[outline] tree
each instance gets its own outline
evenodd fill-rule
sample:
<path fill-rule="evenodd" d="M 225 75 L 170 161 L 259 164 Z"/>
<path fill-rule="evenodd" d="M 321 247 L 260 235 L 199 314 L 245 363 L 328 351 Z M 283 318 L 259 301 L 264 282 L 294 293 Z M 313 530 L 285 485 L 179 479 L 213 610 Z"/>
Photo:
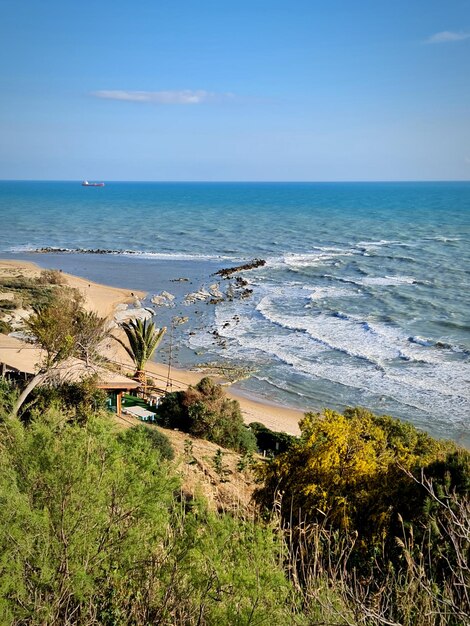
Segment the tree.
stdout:
<path fill-rule="evenodd" d="M 414 485 L 403 470 L 415 471 L 434 462 L 445 459 L 447 453 L 456 447 L 447 442 L 439 442 L 410 425 L 387 416 L 376 416 L 363 408 L 346 409 L 343 415 L 328 409 L 321 414 L 307 413 L 300 422 L 301 438 L 284 453 L 262 467 L 263 486 L 258 492 L 258 502 L 271 507 L 277 493 L 283 493 L 286 506 L 285 515 L 302 518 L 311 522 L 321 522 L 326 518 L 331 526 L 342 531 L 359 532 L 360 538 L 370 547 L 386 535 L 394 537 L 396 533 L 397 513 L 401 513 L 409 521 L 421 516 Z"/>
<path fill-rule="evenodd" d="M 83 309 L 83 298 L 75 289 L 61 288 L 55 292 L 51 301 L 44 305 L 33 307 L 33 313 L 25 323 L 26 329 L 30 334 L 30 341 L 43 350 L 44 357 L 38 372 L 27 385 L 20 395 L 13 411 L 15 416 L 26 399 L 37 385 L 53 379 L 59 368 L 68 358 L 73 357 L 83 359 L 88 366 L 99 358 L 97 350 L 107 333 L 105 318 L 100 318 L 95 312 L 88 312 Z"/>
<path fill-rule="evenodd" d="M 146 383 L 146 375 L 144 369 L 147 362 L 151 358 L 163 337 L 166 331 L 166 327 L 161 328 L 157 328 L 153 322 L 146 320 L 144 321 L 137 319 L 121 325 L 127 337 L 129 345 L 128 345 L 118 337 L 114 337 L 124 348 L 134 363 L 136 368 L 135 377 L 145 389 Z"/>

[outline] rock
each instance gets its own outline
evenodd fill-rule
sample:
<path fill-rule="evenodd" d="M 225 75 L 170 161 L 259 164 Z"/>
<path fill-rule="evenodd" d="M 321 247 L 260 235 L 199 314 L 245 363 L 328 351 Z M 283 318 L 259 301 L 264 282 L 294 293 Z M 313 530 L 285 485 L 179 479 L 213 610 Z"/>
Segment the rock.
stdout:
<path fill-rule="evenodd" d="M 161 293 L 154 296 L 151 300 L 152 303 L 157 305 L 158 306 L 170 306 L 172 305 L 174 300 L 175 300 L 175 296 L 172 294 L 166 291 L 162 291 Z"/>
<path fill-rule="evenodd" d="M 221 299 L 223 298 L 223 294 L 220 290 L 219 283 L 215 283 L 211 285 L 210 284 L 209 290 L 210 294 L 214 296 L 216 298 Z"/>
<path fill-rule="evenodd" d="M 253 261 L 237 266 L 230 268 L 225 268 L 217 271 L 213 275 L 219 275 L 224 278 L 228 278 L 233 274 L 242 271 L 249 270 L 264 266 L 266 263 L 266 261 L 262 259 L 254 259 Z"/>
<path fill-rule="evenodd" d="M 152 318 L 155 313 L 152 309 L 146 308 L 140 307 L 142 308 L 127 308 L 124 310 L 117 311 L 114 316 L 114 319 L 117 324 L 121 324 L 121 323 L 139 319 L 143 321 Z"/>
<path fill-rule="evenodd" d="M 3 316 L 3 321 L 7 322 L 15 331 L 22 328 L 25 320 L 29 318 L 32 312 L 26 309 L 18 308 Z"/>
<path fill-rule="evenodd" d="M 189 304 L 193 304 L 198 301 L 207 301 L 212 296 L 209 292 L 204 289 L 200 289 L 199 291 L 187 294 L 184 299 L 184 304 L 188 305 Z"/>

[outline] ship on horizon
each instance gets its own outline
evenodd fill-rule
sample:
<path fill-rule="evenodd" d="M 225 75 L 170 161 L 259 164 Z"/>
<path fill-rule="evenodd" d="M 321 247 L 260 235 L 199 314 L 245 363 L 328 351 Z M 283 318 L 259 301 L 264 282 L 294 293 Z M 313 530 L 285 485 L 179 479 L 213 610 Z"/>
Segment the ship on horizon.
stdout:
<path fill-rule="evenodd" d="M 86 180 L 85 179 L 82 183 L 82 186 L 86 186 L 86 187 L 90 186 L 95 187 L 104 187 L 106 183 L 102 182 L 89 182 Z"/>

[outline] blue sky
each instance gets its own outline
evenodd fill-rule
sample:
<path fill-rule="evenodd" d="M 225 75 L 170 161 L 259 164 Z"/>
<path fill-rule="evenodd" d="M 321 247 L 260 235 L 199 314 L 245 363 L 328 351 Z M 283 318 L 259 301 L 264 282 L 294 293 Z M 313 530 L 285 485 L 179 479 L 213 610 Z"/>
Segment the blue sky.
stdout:
<path fill-rule="evenodd" d="M 387 2 L 383 0 L 268 0 L 143 0 L 138 1 L 0 0 L 0 179 L 200 180 L 470 180 L 470 0 L 414 0 Z"/>

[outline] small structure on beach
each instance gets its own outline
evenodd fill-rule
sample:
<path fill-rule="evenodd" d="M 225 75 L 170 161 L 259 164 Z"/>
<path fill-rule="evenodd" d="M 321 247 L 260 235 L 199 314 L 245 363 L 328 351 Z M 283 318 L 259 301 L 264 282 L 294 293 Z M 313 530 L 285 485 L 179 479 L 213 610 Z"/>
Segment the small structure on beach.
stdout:
<path fill-rule="evenodd" d="M 121 416 L 122 411 L 122 396 L 124 392 L 134 391 L 139 388 L 140 383 L 100 365 L 88 365 L 80 359 L 69 358 L 51 371 L 51 375 L 46 384 L 55 385 L 77 383 L 92 377 L 96 377 L 96 387 L 107 392 L 107 408 Z M 0 334 L 0 376 L 18 381 L 26 381 L 33 377 L 38 371 L 38 364 L 44 359 L 42 350 L 14 337 Z"/>

